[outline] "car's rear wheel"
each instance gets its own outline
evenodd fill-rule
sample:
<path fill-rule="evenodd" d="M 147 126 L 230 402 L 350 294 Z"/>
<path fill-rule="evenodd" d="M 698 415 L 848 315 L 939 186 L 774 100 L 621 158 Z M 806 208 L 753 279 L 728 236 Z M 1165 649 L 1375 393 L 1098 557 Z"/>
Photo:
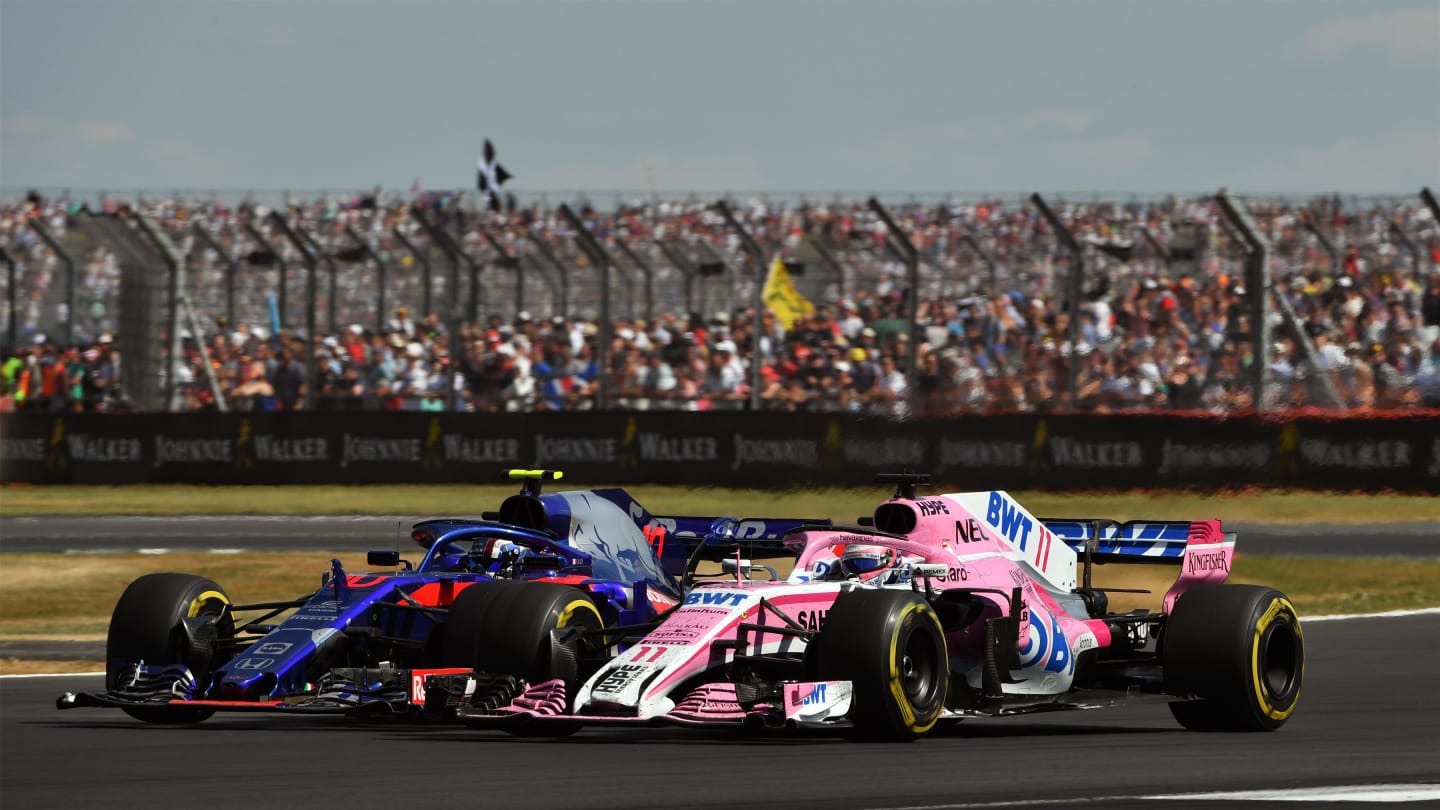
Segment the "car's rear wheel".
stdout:
<path fill-rule="evenodd" d="M 853 737 L 870 740 L 913 740 L 932 730 L 940 716 L 949 684 L 948 655 L 941 623 L 933 607 L 917 593 L 891 590 L 857 590 L 841 596 L 827 614 L 823 631 L 807 649 L 807 669 L 813 677 L 829 680 L 849 680 L 854 687 L 850 715 Z"/>
<path fill-rule="evenodd" d="M 1200 731 L 1265 731 L 1277 729 L 1290 718 L 1298 702 L 1303 678 L 1304 644 L 1299 621 L 1292 603 L 1280 592 L 1263 586 L 1224 584 L 1197 587 L 1181 596 L 1166 623 L 1161 642 L 1166 691 L 1185 700 L 1169 704 L 1173 715 L 1184 728 Z"/>
<path fill-rule="evenodd" d="M 128 662 L 143 661 L 148 668 L 181 663 L 189 668 L 199 689 L 204 689 L 212 672 L 227 656 L 221 654 L 217 643 L 234 636 L 233 621 L 225 611 L 231 600 L 219 585 L 207 578 L 182 573 L 153 573 L 138 578 L 123 592 L 112 614 L 107 638 L 106 688 L 115 690 Z M 201 708 L 165 708 L 125 707 L 124 712 L 137 719 L 154 723 L 199 723 L 213 714 L 213 710 Z M 205 643 L 186 632 L 185 619 L 219 619 Z"/>
<path fill-rule="evenodd" d="M 463 591 L 452 605 L 446 629 L 444 647 L 447 666 L 469 666 L 480 672 L 513 680 L 515 689 L 556 679 L 564 681 L 568 701 L 572 698 L 582 679 L 575 647 L 553 645 L 551 631 L 564 628 L 599 629 L 605 625 L 596 606 L 587 594 L 573 587 L 550 583 L 499 582 L 476 585 Z M 547 736 L 564 736 L 577 730 L 579 725 L 547 723 L 533 727 L 535 732 Z M 532 728 L 520 725 L 511 731 L 524 736 Z"/>

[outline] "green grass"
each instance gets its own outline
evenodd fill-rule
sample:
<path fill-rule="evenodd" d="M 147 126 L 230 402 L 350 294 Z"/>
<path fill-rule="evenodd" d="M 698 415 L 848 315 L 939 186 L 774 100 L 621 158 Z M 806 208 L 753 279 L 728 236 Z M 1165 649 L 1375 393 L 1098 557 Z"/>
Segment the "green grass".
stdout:
<path fill-rule="evenodd" d="M 477 513 L 496 508 L 504 497 L 516 491 L 515 485 L 415 485 L 367 486 L 246 486 L 213 487 L 192 485 L 80 486 L 12 486 L 0 488 L 0 516 L 34 515 L 309 514 L 386 514 L 424 516 Z M 1044 516 L 1106 517 L 1119 520 L 1220 518 L 1227 521 L 1250 523 L 1440 521 L 1440 499 L 1424 495 L 1246 490 L 1199 492 L 1148 491 L 1075 493 L 1020 491 L 1012 493 L 1033 513 Z M 883 486 L 776 491 L 651 485 L 626 487 L 651 513 L 826 517 L 848 521 L 869 513 L 889 494 Z M 585 486 L 568 481 L 554 489 Z"/>

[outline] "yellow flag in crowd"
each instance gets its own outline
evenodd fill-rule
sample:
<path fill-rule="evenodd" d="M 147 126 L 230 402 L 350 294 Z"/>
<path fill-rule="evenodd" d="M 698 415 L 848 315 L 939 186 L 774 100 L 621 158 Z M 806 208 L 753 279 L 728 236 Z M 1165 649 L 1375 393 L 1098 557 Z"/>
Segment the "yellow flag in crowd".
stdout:
<path fill-rule="evenodd" d="M 766 307 L 773 312 L 786 330 L 791 329 L 795 321 L 814 312 L 815 308 L 811 302 L 798 292 L 793 283 L 789 272 L 781 259 L 777 256 L 772 263 L 763 291 L 763 296 Z"/>

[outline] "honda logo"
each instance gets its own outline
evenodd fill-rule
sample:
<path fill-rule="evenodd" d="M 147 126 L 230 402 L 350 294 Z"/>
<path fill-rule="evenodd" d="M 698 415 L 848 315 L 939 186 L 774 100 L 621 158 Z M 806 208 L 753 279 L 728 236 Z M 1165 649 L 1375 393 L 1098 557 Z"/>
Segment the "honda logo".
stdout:
<path fill-rule="evenodd" d="M 240 670 L 259 670 L 267 668 L 275 663 L 273 658 L 259 658 L 249 657 L 237 661 L 233 668 Z"/>

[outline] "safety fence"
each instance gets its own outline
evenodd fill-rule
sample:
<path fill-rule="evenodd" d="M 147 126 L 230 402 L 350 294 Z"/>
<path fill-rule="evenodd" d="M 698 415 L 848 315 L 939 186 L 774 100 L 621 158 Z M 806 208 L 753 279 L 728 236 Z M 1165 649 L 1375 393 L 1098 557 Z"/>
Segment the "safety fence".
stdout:
<path fill-rule="evenodd" d="M 608 412 L 505 414 L 343 412 L 0 415 L 0 482 L 122 484 L 153 482 L 287 484 L 497 481 L 505 468 L 527 466 L 563 469 L 569 480 L 597 484 L 670 484 L 788 488 L 868 484 L 876 472 L 928 472 L 945 489 L 1036 488 L 1079 490 L 1114 488 L 1260 486 L 1377 491 L 1440 492 L 1440 411 L 1365 418 L 1266 413 L 1247 416 L 1024 414 L 897 422 L 844 415 Z"/>

